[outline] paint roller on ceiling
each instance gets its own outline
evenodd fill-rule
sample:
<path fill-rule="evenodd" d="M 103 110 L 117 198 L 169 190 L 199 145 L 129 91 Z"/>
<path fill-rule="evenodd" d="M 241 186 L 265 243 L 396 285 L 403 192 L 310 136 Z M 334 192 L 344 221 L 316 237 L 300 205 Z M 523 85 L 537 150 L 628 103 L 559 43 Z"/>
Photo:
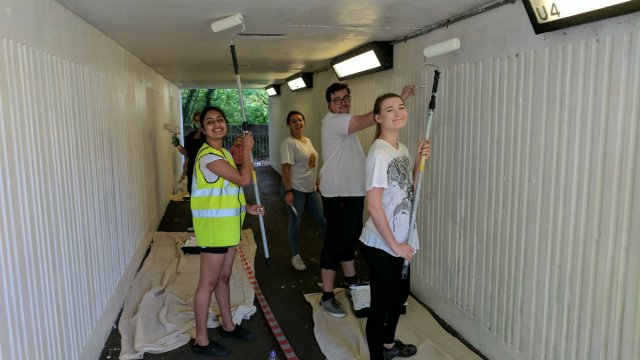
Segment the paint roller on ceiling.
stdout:
<path fill-rule="evenodd" d="M 459 49 L 461 45 L 459 38 L 453 38 L 448 40 L 425 47 L 423 51 L 423 55 L 427 58 L 435 57 L 447 53 L 454 51 Z"/>
<path fill-rule="evenodd" d="M 245 27 L 243 15 L 238 13 L 224 18 L 220 20 L 211 23 L 211 30 L 214 32 L 220 32 L 229 29 L 238 25 L 242 25 L 242 30 L 235 36 L 250 37 L 259 37 L 286 38 L 287 36 L 281 33 L 245 33 Z"/>

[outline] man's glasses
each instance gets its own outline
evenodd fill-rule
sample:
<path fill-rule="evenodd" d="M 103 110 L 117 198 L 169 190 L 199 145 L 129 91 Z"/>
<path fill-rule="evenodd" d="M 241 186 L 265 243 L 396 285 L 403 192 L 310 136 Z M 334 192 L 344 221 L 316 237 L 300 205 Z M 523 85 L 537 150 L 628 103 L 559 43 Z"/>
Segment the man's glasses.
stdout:
<path fill-rule="evenodd" d="M 348 104 L 351 100 L 351 96 L 348 95 L 341 98 L 340 97 L 332 99 L 331 102 L 336 105 L 340 105 L 342 103 Z"/>

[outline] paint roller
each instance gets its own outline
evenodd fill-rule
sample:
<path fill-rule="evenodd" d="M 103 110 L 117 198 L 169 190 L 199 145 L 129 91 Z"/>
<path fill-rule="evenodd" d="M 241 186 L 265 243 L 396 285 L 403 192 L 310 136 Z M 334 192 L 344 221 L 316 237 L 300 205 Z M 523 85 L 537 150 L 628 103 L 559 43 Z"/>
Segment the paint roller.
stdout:
<path fill-rule="evenodd" d="M 211 23 L 211 30 L 214 32 L 220 32 L 241 24 L 243 25 L 243 32 L 244 28 L 243 16 L 240 14 L 235 14 L 230 16 L 229 16 L 220 20 Z"/>
<path fill-rule="evenodd" d="M 238 64 L 233 37 L 230 43 L 230 48 L 235 75 L 238 92 L 243 123 L 242 125 L 245 132 L 248 132 L 248 125 L 245 110 Z M 235 14 L 216 21 L 211 24 L 211 30 L 216 33 L 221 32 L 236 26 L 242 25 L 242 29 L 239 33 L 244 32 L 245 28 L 242 14 Z M 265 259 L 267 266 L 270 266 L 270 258 L 263 216 L 258 214 L 263 244 Z M 256 203 L 261 206 L 261 203 L 255 168 L 252 168 L 252 173 Z M 251 153 L 251 164 L 253 164 L 253 156 Z"/>
<path fill-rule="evenodd" d="M 423 155 L 420 162 L 420 169 L 410 216 L 409 235 L 408 243 L 415 248 L 417 247 L 417 240 L 415 236 L 416 218 L 417 210 L 422 188 L 422 181 L 426 159 Z M 458 38 L 454 38 L 426 47 L 423 51 L 425 59 L 445 54 L 459 49 L 461 44 Z M 425 141 L 429 140 L 433 115 L 436 104 L 436 98 L 440 72 L 437 65 L 431 65 L 437 68 L 434 72 L 431 97 L 429 105 L 427 109 L 427 125 L 424 137 Z M 405 259 L 402 271 L 402 279 L 406 279 L 408 275 L 409 261 Z"/>
<path fill-rule="evenodd" d="M 461 44 L 459 38 L 454 38 L 429 46 L 423 49 L 423 54 L 425 58 L 430 58 L 445 54 L 459 49 Z"/>

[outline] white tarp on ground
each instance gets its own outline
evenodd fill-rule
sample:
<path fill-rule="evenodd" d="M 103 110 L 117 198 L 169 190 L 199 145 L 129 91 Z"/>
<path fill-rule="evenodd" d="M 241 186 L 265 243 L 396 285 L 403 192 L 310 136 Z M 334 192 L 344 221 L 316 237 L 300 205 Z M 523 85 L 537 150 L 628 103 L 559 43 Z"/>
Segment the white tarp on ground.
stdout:
<path fill-rule="evenodd" d="M 337 318 L 330 315 L 320 307 L 321 293 L 306 294 L 305 298 L 313 308 L 314 332 L 321 350 L 328 360 L 365 360 L 369 359 L 365 332 L 366 318 L 357 318 L 350 306 L 351 302 L 346 289 L 336 289 L 336 298 L 343 304 L 342 308 L 347 311 L 347 316 L 343 318 Z M 422 360 L 471 360 L 482 359 L 442 328 L 426 309 L 411 297 L 408 298 L 407 313 L 401 316 L 396 332 L 396 337 L 405 343 L 414 344 L 418 349 L 417 354 L 407 359 Z"/>
<path fill-rule="evenodd" d="M 125 301 L 119 324 L 119 329 L 122 337 L 120 359 L 141 359 L 145 353 L 160 353 L 170 351 L 186 344 L 195 336 L 195 324 L 193 308 L 193 297 L 198 280 L 200 255 L 183 255 L 180 249 L 182 245 L 192 233 L 176 233 L 158 232 L 154 234 L 150 252 L 134 281 Z M 236 257 L 231 280 L 231 303 L 234 320 L 237 324 L 255 313 L 254 293 L 240 260 Z M 251 230 L 243 230 L 240 244 L 249 263 L 253 265 L 256 249 L 256 245 Z M 213 295 L 208 326 L 218 327 L 217 316 L 219 312 Z"/>

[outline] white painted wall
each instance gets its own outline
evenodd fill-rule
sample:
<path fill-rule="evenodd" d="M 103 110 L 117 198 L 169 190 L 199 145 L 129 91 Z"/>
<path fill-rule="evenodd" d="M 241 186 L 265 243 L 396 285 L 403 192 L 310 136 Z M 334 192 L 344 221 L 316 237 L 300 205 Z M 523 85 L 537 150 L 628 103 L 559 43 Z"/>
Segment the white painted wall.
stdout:
<path fill-rule="evenodd" d="M 170 135 L 161 128 L 162 123 L 179 123 L 179 89 L 153 71 L 94 28 L 52 0 L 2 0 L 0 8 L 0 234 L 2 242 L 0 255 L 0 359 L 94 359 L 98 357 L 150 240 L 151 233 L 157 227 L 180 169 L 175 151 L 170 144 Z"/>
<path fill-rule="evenodd" d="M 354 101 L 352 107 L 354 113 L 370 112 L 375 96 L 388 91 L 399 92 L 404 83 L 428 84 L 429 88 L 408 102 L 412 119 L 401 139 L 413 149 L 424 129 L 433 68 L 423 64 L 422 48 L 456 36 L 463 42 L 459 51 L 430 60 L 441 66 L 442 74 L 433 129 L 433 154 L 426 171 L 426 191 L 419 204 L 419 229 L 424 244 L 412 266 L 412 291 L 490 359 L 640 359 L 640 152 L 638 147 L 640 115 L 640 19 L 638 13 L 536 36 L 519 1 L 396 46 L 394 69 L 349 81 Z M 326 111 L 325 88 L 336 79 L 331 71 L 315 74 L 313 90 L 291 94 L 284 87 L 282 96 L 271 99 L 271 155 L 275 169 L 279 169 L 279 143 L 286 134 L 282 119 L 289 109 L 300 109 L 308 119 L 306 134 L 320 151 L 319 122 Z M 374 132 L 370 130 L 361 135 L 363 145 L 368 148 Z"/>

